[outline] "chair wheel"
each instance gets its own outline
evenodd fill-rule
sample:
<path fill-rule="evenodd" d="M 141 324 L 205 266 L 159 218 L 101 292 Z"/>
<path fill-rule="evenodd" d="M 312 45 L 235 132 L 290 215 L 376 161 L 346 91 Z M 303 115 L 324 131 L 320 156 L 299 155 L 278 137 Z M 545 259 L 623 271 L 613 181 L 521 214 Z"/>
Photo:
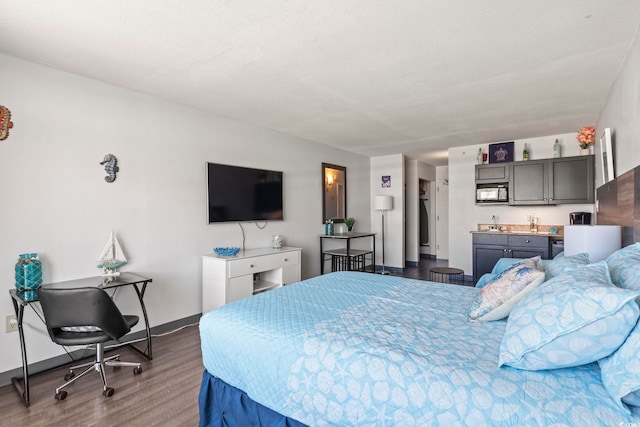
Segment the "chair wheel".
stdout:
<path fill-rule="evenodd" d="M 108 387 L 103 391 L 103 395 L 106 397 L 111 397 L 114 393 L 115 390 L 113 388 L 109 387 Z"/>
<path fill-rule="evenodd" d="M 72 372 L 70 373 L 65 374 L 64 379 L 66 381 L 68 381 L 75 377 L 75 374 Z"/>
<path fill-rule="evenodd" d="M 67 396 L 67 391 L 64 391 L 64 390 L 60 392 L 55 394 L 55 399 L 60 401 L 64 400 Z"/>
<path fill-rule="evenodd" d="M 133 369 L 133 371 L 134 375 L 138 375 L 142 373 L 142 367 L 137 367 Z"/>

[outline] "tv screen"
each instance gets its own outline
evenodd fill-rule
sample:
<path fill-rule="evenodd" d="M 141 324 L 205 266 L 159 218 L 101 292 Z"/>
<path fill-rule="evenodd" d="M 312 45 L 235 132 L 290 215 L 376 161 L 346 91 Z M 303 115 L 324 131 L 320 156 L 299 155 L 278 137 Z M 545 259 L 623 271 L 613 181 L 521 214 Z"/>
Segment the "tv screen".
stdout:
<path fill-rule="evenodd" d="M 208 223 L 251 221 L 283 220 L 283 173 L 278 171 L 265 170 L 213 163 L 207 163 L 208 197 Z"/>

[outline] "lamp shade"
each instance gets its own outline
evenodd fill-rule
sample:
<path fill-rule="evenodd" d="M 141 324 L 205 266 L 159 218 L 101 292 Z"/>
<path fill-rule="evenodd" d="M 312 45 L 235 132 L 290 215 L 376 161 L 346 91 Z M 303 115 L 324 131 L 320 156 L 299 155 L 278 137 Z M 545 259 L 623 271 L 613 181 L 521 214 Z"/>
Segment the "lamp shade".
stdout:
<path fill-rule="evenodd" d="M 384 195 L 377 195 L 379 196 L 375 196 L 374 203 L 374 210 L 379 210 L 383 211 L 390 210 L 393 208 L 393 198 L 392 196 Z"/>
<path fill-rule="evenodd" d="M 589 261 L 593 263 L 606 259 L 612 253 L 621 248 L 621 226 L 609 225 L 566 225 L 564 228 L 565 241 L 564 248 L 565 255 L 569 256 L 585 252 L 589 254 Z"/>

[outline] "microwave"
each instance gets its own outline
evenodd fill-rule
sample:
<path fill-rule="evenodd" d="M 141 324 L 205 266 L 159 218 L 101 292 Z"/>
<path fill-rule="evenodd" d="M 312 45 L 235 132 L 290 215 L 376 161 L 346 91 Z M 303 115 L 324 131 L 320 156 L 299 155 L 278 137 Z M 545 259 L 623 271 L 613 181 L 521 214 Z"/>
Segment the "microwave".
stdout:
<path fill-rule="evenodd" d="M 494 186 L 478 186 L 476 190 L 476 203 L 487 203 L 508 202 L 508 190 L 507 186 L 503 185 L 496 185 Z"/>

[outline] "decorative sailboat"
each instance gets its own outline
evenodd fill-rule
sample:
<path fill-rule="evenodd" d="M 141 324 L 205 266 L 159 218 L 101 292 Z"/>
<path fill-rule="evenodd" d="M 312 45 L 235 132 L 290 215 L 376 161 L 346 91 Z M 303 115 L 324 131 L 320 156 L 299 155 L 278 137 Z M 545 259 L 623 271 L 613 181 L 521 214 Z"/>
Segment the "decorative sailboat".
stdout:
<path fill-rule="evenodd" d="M 121 274 L 115 269 L 126 264 L 127 260 L 115 234 L 112 231 L 109 238 L 100 255 L 97 267 L 103 269 L 103 274 L 100 276 L 111 277 L 116 277 Z"/>

